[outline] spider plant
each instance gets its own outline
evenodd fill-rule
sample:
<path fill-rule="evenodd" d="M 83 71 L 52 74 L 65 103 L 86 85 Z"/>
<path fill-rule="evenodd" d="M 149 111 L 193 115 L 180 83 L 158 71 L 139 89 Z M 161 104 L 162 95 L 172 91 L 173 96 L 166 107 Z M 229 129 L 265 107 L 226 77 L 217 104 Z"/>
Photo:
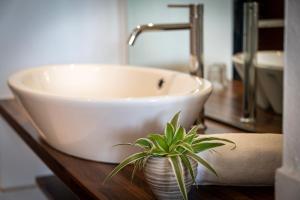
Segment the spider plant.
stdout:
<path fill-rule="evenodd" d="M 115 175 L 126 166 L 130 164 L 134 165 L 132 175 L 132 179 L 137 169 L 143 168 L 150 157 L 166 157 L 170 163 L 183 199 L 188 200 L 187 191 L 184 183 L 183 166 L 187 168 L 191 176 L 194 183 L 195 183 L 195 175 L 190 160 L 191 159 L 202 165 L 216 175 L 218 174 L 211 165 L 197 154 L 204 151 L 225 145 L 225 143 L 229 143 L 233 144 L 235 149 L 235 143 L 229 140 L 215 137 L 210 137 L 200 138 L 197 132 L 199 127 L 195 126 L 188 132 L 181 126 L 178 123 L 180 112 L 177 112 L 173 117 L 170 122 L 167 123 L 165 127 L 164 134 L 150 134 L 145 138 L 139 138 L 133 143 L 119 144 L 122 145 L 129 145 L 141 147 L 142 151 L 131 155 L 125 159 L 108 174 L 104 181 L 104 183 L 109 179 Z"/>

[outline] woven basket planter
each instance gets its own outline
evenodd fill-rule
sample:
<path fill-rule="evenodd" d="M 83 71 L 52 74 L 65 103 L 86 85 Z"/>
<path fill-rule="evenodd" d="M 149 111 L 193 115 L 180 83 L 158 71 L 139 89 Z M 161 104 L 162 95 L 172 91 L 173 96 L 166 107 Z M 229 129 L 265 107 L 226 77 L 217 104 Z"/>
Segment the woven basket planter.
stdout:
<path fill-rule="evenodd" d="M 173 171 L 172 167 L 167 158 L 163 157 L 152 157 L 148 159 L 144 169 L 145 178 L 158 200 L 169 200 L 182 199 L 182 195 L 178 186 L 175 175 Z M 193 183 L 192 178 L 187 168 L 183 165 L 184 173 L 184 178 L 187 191 L 189 192 Z M 190 160 L 195 176 L 197 172 L 197 164 L 194 160 Z"/>

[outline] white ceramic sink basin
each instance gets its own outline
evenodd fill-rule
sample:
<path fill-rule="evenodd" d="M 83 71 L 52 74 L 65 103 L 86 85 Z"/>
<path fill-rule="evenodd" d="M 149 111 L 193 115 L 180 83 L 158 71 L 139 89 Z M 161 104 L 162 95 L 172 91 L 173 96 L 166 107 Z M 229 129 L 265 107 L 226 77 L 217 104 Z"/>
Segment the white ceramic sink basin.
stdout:
<path fill-rule="evenodd" d="M 131 148 L 122 146 L 112 147 L 117 144 L 132 142 L 136 139 L 144 136 L 150 132 L 162 132 L 164 124 L 178 111 L 182 111 L 181 122 L 187 129 L 192 126 L 212 90 L 212 86 L 208 81 L 191 76 L 187 74 L 172 71 L 148 68 L 124 66 L 98 65 L 55 65 L 29 69 L 10 76 L 8 83 L 15 96 L 27 111 L 33 122 L 39 131 L 42 138 L 54 148 L 71 155 L 86 159 L 113 163 L 117 163 L 130 153 L 135 152 Z"/>
<path fill-rule="evenodd" d="M 265 109 L 271 107 L 276 113 L 280 114 L 282 113 L 283 97 L 283 74 L 284 70 L 283 59 L 283 51 L 259 51 L 257 54 L 257 65 L 256 63 L 257 71 L 257 104 L 261 107 Z M 242 53 L 239 53 L 233 56 L 233 61 L 238 72 L 242 79 L 243 77 L 243 64 L 244 62 L 243 57 L 244 57 Z"/>

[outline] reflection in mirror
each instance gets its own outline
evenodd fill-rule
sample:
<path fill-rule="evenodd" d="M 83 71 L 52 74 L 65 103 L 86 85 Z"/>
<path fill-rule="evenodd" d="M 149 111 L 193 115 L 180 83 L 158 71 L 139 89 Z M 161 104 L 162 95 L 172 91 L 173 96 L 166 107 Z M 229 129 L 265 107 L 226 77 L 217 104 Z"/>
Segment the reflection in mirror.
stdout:
<path fill-rule="evenodd" d="M 215 91 L 206 107 L 206 114 L 211 118 L 230 124 L 247 131 L 264 132 L 271 132 L 282 133 L 282 116 L 283 94 L 283 11 L 283 0 L 268 1 L 251 1 L 233 0 L 234 14 L 234 45 L 232 61 L 234 68 L 233 80 L 230 83 L 227 88 L 221 91 Z M 249 6 L 257 6 L 257 13 L 253 12 Z M 254 106 L 253 113 L 251 113 L 251 102 Z"/>

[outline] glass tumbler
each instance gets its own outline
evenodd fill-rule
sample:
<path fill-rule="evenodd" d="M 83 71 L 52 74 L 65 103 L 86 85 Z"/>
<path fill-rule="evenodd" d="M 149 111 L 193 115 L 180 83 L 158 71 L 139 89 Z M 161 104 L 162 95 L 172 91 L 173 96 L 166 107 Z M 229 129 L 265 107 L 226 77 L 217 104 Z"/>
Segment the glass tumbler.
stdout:
<path fill-rule="evenodd" d="M 208 71 L 207 78 L 213 85 L 214 89 L 219 90 L 223 89 L 227 86 L 226 69 L 226 64 L 224 63 L 214 63 L 208 66 Z"/>

